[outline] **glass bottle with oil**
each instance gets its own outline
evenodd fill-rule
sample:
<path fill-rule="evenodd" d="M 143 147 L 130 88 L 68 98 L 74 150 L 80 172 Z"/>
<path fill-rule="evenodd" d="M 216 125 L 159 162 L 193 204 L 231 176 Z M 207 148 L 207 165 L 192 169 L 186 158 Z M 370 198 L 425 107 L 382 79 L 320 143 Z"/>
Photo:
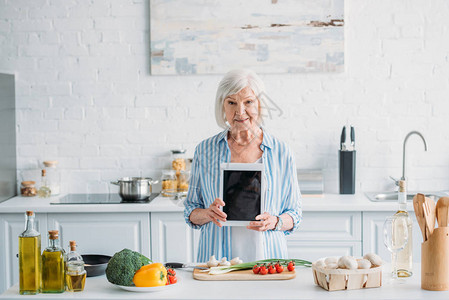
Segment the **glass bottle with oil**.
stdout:
<path fill-rule="evenodd" d="M 25 231 L 19 235 L 19 291 L 20 295 L 37 294 L 41 291 L 41 235 L 35 228 L 34 218 L 35 218 L 33 211 L 27 211 L 26 214 Z"/>
<path fill-rule="evenodd" d="M 70 241 L 70 250 L 67 255 L 66 272 L 66 286 L 68 291 L 75 292 L 83 291 L 84 289 L 86 276 L 86 272 L 84 268 L 84 262 L 81 256 L 76 251 L 76 241 Z"/>
<path fill-rule="evenodd" d="M 413 243 L 412 238 L 412 220 L 406 208 L 407 204 L 406 181 L 404 180 L 399 180 L 398 206 L 398 210 L 394 216 L 398 218 L 406 218 L 407 228 L 406 230 L 403 226 L 398 226 L 395 231 L 393 235 L 404 235 L 404 230 L 408 231 L 408 239 L 407 243 L 402 250 L 401 250 L 394 256 L 392 256 L 392 266 L 396 265 L 397 277 L 409 277 L 413 275 L 412 268 L 412 255 L 413 251 L 412 246 Z"/>
<path fill-rule="evenodd" d="M 65 288 L 65 252 L 59 245 L 59 230 L 49 230 L 49 236 L 48 247 L 43 251 L 42 256 L 42 293 L 60 293 L 64 292 Z"/>
<path fill-rule="evenodd" d="M 44 168 L 41 172 L 41 184 L 37 192 L 39 198 L 47 198 L 51 196 L 51 191 L 47 183 L 46 172 L 46 171 Z"/>

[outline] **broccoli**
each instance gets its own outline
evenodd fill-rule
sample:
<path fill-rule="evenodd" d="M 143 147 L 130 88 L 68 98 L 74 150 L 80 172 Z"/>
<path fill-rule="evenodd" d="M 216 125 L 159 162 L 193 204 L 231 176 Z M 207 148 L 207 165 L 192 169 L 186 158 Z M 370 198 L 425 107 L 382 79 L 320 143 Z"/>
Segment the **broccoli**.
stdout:
<path fill-rule="evenodd" d="M 133 283 L 133 279 L 135 272 L 141 268 L 144 265 L 151 263 L 151 260 L 139 253 L 128 249 L 124 249 L 119 252 L 115 253 L 113 257 L 109 261 L 106 270 L 106 276 L 109 282 L 119 285 L 127 286 L 131 286 Z"/>

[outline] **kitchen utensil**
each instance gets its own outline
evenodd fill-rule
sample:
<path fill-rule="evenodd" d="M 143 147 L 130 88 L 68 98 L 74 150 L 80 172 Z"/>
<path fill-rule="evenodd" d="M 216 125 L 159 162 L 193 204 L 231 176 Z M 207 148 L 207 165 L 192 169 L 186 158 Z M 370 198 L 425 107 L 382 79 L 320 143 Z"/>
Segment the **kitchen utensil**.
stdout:
<path fill-rule="evenodd" d="M 342 129 L 340 141 L 340 150 L 343 151 L 347 150 L 346 147 L 345 143 L 346 141 L 346 127 L 345 125 Z"/>
<path fill-rule="evenodd" d="M 195 269 L 204 270 L 208 269 L 207 267 L 199 266 L 198 266 L 194 264 L 186 264 L 174 262 L 167 262 L 169 263 L 165 263 L 165 266 L 169 268 L 191 268 Z"/>
<path fill-rule="evenodd" d="M 424 242 L 426 239 L 426 228 L 423 210 L 423 206 L 422 206 L 425 200 L 425 196 L 423 194 L 417 193 L 413 198 L 413 205 L 416 218 L 422 233 L 423 238 Z"/>
<path fill-rule="evenodd" d="M 120 179 L 115 182 L 110 183 L 119 186 L 119 194 L 124 202 L 129 201 L 146 201 L 150 196 L 152 192 L 152 184 L 158 183 L 158 181 L 151 178 L 139 177 L 125 177 Z"/>
<path fill-rule="evenodd" d="M 111 258 L 111 256 L 104 255 L 88 254 L 84 254 L 86 255 L 81 255 L 85 264 L 84 267 L 87 273 L 87 277 L 91 277 L 103 275 L 105 274 L 105 270 L 109 261 Z"/>
<path fill-rule="evenodd" d="M 428 240 L 422 243 L 421 260 L 421 287 L 422 289 L 438 291 L 449 290 L 449 227 L 439 227 L 434 229 L 433 233 L 428 238 Z"/>
<path fill-rule="evenodd" d="M 222 274 L 211 275 L 206 272 L 196 269 L 193 272 L 193 278 L 198 280 L 209 281 L 246 281 L 269 280 L 287 280 L 292 279 L 296 277 L 296 271 L 288 272 L 290 271 L 285 271 L 281 273 L 269 274 L 264 275 L 256 274 L 251 270 L 247 270 L 233 271 L 228 273 Z"/>
<path fill-rule="evenodd" d="M 426 234 L 427 240 L 433 232 L 435 227 L 435 205 L 433 201 L 429 198 L 425 197 L 425 201 L 423 204 L 423 208 L 426 225 L 427 230 Z"/>
<path fill-rule="evenodd" d="M 355 131 L 353 126 L 350 127 L 350 132 L 351 146 L 351 150 L 355 150 Z"/>
<path fill-rule="evenodd" d="M 447 227 L 448 225 L 449 202 L 449 197 L 441 197 L 438 201 L 436 207 L 436 215 L 439 227 Z"/>

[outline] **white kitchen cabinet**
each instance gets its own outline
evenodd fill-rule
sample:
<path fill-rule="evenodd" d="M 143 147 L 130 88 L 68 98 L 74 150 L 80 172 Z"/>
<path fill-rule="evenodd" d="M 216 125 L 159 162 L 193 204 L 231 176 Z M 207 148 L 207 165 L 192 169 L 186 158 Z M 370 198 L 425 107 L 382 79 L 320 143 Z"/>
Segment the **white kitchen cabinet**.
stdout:
<path fill-rule="evenodd" d="M 199 231 L 191 229 L 185 222 L 184 217 L 182 212 L 168 212 L 160 213 L 151 213 L 151 234 L 152 256 L 152 261 L 169 262 L 196 262 L 199 235 Z"/>
<path fill-rule="evenodd" d="M 78 246 L 77 248 L 80 253 L 87 254 L 96 254 L 111 255 L 125 248 L 137 251 L 148 257 L 151 257 L 150 246 L 150 232 L 149 213 L 66 213 L 48 214 L 48 226 L 49 230 L 55 229 L 60 231 L 60 242 L 66 251 L 70 240 L 75 240 Z"/>
<path fill-rule="evenodd" d="M 303 219 L 298 230 L 288 236 L 288 239 L 306 241 L 361 241 L 361 212 L 317 212 L 307 211 L 303 213 Z"/>
<path fill-rule="evenodd" d="M 323 257 L 334 256 L 351 255 L 360 256 L 362 248 L 361 212 L 319 212 L 307 211 L 303 213 L 303 220 L 299 229 L 287 237 L 287 244 L 289 257 L 309 260 L 313 261 Z"/>
<path fill-rule="evenodd" d="M 17 256 L 18 252 L 18 236 L 24 231 L 25 225 L 25 215 L 15 213 L 13 214 L 0 214 L 0 279 L 0 294 L 14 284 L 18 282 L 19 275 L 18 272 L 18 260 Z M 42 241 L 46 240 L 46 235 L 42 233 L 47 231 L 47 225 L 46 214 L 36 214 L 35 219 L 36 228 L 41 234 Z M 43 242 L 41 246 L 45 246 Z"/>
<path fill-rule="evenodd" d="M 371 252 L 379 254 L 385 262 L 391 262 L 391 254 L 384 245 L 383 238 L 383 224 L 386 217 L 394 214 L 394 212 L 389 212 L 382 211 L 378 212 L 363 212 L 363 253 L 369 253 Z M 413 242 L 413 262 L 421 262 L 421 251 L 422 235 L 420 229 L 413 211 L 408 214 L 410 214 L 413 224 L 412 230 Z"/>
<path fill-rule="evenodd" d="M 332 242 L 320 241 L 314 241 L 310 242 L 302 241 L 297 241 L 287 240 L 288 253 L 288 257 L 291 258 L 304 259 L 313 262 L 320 258 L 332 256 L 342 256 L 346 255 L 355 256 L 361 256 L 361 242 L 359 241 Z"/>

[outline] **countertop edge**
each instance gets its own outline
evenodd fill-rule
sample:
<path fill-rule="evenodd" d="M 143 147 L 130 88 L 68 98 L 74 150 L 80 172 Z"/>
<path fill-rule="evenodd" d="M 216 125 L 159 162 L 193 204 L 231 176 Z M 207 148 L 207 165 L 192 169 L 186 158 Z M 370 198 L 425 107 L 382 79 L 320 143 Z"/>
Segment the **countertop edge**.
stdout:
<path fill-rule="evenodd" d="M 65 195 L 61 195 L 48 198 L 26 197 L 17 196 L 0 203 L 0 213 L 22 213 L 27 210 L 32 210 L 38 213 L 135 213 L 139 212 L 143 213 L 160 212 L 184 212 L 183 200 L 174 200 L 165 197 L 159 196 L 149 203 L 105 204 L 87 204 L 65 205 L 55 205 L 50 203 Z M 302 210 L 305 212 L 309 211 L 318 212 L 354 212 L 387 211 L 393 211 L 397 210 L 397 204 L 395 201 L 387 202 L 372 202 L 363 194 L 348 195 L 330 194 L 326 194 L 321 197 L 302 197 Z M 407 209 L 413 212 L 413 206 L 411 202 L 407 202 Z"/>

